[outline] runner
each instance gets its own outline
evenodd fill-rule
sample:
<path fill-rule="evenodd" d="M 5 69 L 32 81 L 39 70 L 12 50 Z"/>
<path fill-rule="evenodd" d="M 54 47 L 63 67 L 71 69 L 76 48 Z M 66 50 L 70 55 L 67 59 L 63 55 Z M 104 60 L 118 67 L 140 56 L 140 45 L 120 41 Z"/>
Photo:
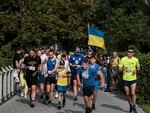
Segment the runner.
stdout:
<path fill-rule="evenodd" d="M 61 109 L 61 104 L 62 102 L 62 107 L 64 107 L 66 102 L 66 98 L 65 97 L 67 89 L 68 81 L 68 73 L 67 75 L 68 71 L 65 67 L 65 61 L 63 60 L 61 60 L 59 64 L 59 68 L 55 71 L 58 73 L 57 76 L 57 85 L 58 99 L 58 109 Z M 62 98 L 63 95 L 63 100 Z"/>
<path fill-rule="evenodd" d="M 104 77 L 101 70 L 100 69 L 99 65 L 96 63 L 96 57 L 95 56 L 91 56 L 90 61 L 91 64 L 90 67 L 91 68 L 94 70 L 95 70 L 94 77 L 94 89 L 93 98 L 92 109 L 95 110 L 95 105 L 97 97 L 97 93 L 99 88 L 99 83 L 100 85 L 100 87 L 103 88 L 105 84 L 104 79 Z"/>
<path fill-rule="evenodd" d="M 20 71 L 19 66 L 19 62 L 21 58 L 21 56 L 22 48 L 18 48 L 14 56 L 13 61 L 13 68 L 15 69 L 14 73 L 13 77 L 14 75 L 15 83 L 15 93 L 18 93 L 19 91 L 19 76 L 18 76 Z"/>
<path fill-rule="evenodd" d="M 88 59 L 84 59 L 83 64 L 82 62 L 82 67 L 80 67 L 77 71 L 77 77 L 78 83 L 81 87 L 81 82 L 80 78 L 82 78 L 83 86 L 83 92 L 84 100 L 86 108 L 86 112 L 84 113 L 91 113 L 92 109 L 91 111 L 90 102 L 90 96 L 92 96 L 94 92 L 94 87 L 95 83 L 93 82 L 95 82 L 94 77 L 96 70 L 90 67 Z"/>
<path fill-rule="evenodd" d="M 117 52 L 113 52 L 112 65 L 112 69 L 111 70 L 112 72 L 111 77 L 111 81 L 113 89 L 114 90 L 116 90 L 116 86 L 115 86 L 117 82 L 118 76 L 118 69 L 120 61 L 120 57 L 119 59 L 118 54 Z"/>
<path fill-rule="evenodd" d="M 137 78 L 136 73 L 140 70 L 140 66 L 139 61 L 138 59 L 134 57 L 134 49 L 132 48 L 128 48 L 128 56 L 126 56 L 121 59 L 121 63 L 119 65 L 120 70 L 123 71 L 123 83 L 126 95 L 128 97 L 128 101 L 130 106 L 129 112 L 131 113 L 134 112 L 132 113 L 137 113 L 136 106 L 136 94 Z"/>
<path fill-rule="evenodd" d="M 90 63 L 90 59 L 93 54 L 93 50 L 91 49 L 89 49 L 86 56 L 84 57 L 87 58 L 89 61 Z"/>
<path fill-rule="evenodd" d="M 68 73 L 68 80 L 67 78 L 68 82 L 68 87 L 70 87 L 71 74 L 70 66 L 69 65 L 69 61 L 67 59 L 67 55 L 66 54 L 62 54 L 61 59 L 62 60 L 66 61 L 65 62 L 65 66 L 64 64 L 65 67 L 68 71 L 67 75 Z"/>
<path fill-rule="evenodd" d="M 77 69 L 81 67 L 79 66 L 81 66 L 84 59 L 84 57 L 81 53 L 79 48 L 77 47 L 75 51 L 75 54 L 73 54 L 70 56 L 69 63 L 71 71 L 71 84 L 73 84 L 73 88 L 74 96 L 75 96 L 74 101 L 77 101 L 79 99 L 77 97 L 78 93 L 78 89 L 77 78 L 76 73 L 77 75 Z"/>
<path fill-rule="evenodd" d="M 35 55 L 35 50 L 31 49 L 29 53 L 29 56 L 25 58 L 24 62 L 26 67 L 26 79 L 28 87 L 31 89 L 30 92 L 30 106 L 33 107 L 35 106 L 36 88 L 37 90 L 38 80 L 38 70 L 40 66 L 41 62 L 40 57 L 36 56 Z"/>
<path fill-rule="evenodd" d="M 46 78 L 46 95 L 45 102 L 46 104 L 50 104 L 54 97 L 54 93 L 56 84 L 57 82 L 56 77 L 56 73 L 55 72 L 57 68 L 58 61 L 57 60 L 54 56 L 54 53 L 52 49 L 49 51 L 49 57 L 47 62 L 47 66 L 48 76 Z"/>
<path fill-rule="evenodd" d="M 21 95 L 21 97 L 27 98 L 28 88 L 27 83 L 25 78 L 26 76 L 25 72 L 25 68 L 24 59 L 29 56 L 27 53 L 26 53 L 23 58 L 19 61 L 20 73 L 19 77 L 20 81 Z"/>
<path fill-rule="evenodd" d="M 41 60 L 41 66 L 42 70 L 40 74 L 39 75 L 39 80 L 40 90 L 41 96 L 40 94 L 40 99 L 43 99 L 44 98 L 45 90 L 45 84 L 44 86 L 45 82 L 45 77 L 47 73 L 47 64 L 48 58 L 49 54 L 48 56 L 49 52 L 49 48 L 46 48 L 45 51 L 42 51 L 43 54 L 40 56 Z"/>

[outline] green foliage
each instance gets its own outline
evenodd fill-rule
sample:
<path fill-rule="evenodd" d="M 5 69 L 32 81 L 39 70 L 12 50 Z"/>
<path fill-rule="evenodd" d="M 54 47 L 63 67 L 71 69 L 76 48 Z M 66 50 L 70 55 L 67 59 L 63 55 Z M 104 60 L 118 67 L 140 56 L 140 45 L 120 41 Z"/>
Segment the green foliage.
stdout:
<path fill-rule="evenodd" d="M 137 89 L 138 101 L 140 103 L 150 103 L 150 98 L 149 93 L 150 95 L 150 90 L 149 85 L 150 87 L 150 81 L 149 83 L 150 79 L 150 72 L 149 74 L 150 70 L 150 52 L 149 54 L 143 55 L 139 55 L 138 57 L 141 64 L 141 68 L 140 72 L 138 76 L 138 91 Z"/>
<path fill-rule="evenodd" d="M 150 108 L 150 104 L 143 104 L 145 105 L 141 105 L 141 107 L 145 112 L 146 113 L 150 113 L 150 109 L 148 108 Z"/>
<path fill-rule="evenodd" d="M 13 50 L 12 52 L 11 43 L 10 43 L 4 46 L 2 46 L 0 53 L 0 67 L 9 66 L 7 65 L 12 65 L 12 59 L 14 55 L 13 53 L 15 52 Z"/>
<path fill-rule="evenodd" d="M 11 41 L 13 47 L 19 46 L 26 47 L 46 45 L 53 45 L 57 43 L 68 48 L 74 48 L 78 43 L 78 46 L 83 45 L 87 45 L 87 41 L 83 40 L 87 37 L 87 24 L 89 23 L 102 30 L 106 32 L 106 37 L 109 36 L 110 40 L 111 50 L 124 51 L 128 45 L 133 45 L 141 52 L 149 52 L 150 48 L 150 34 L 149 30 L 150 26 L 149 10 L 149 6 L 146 6 L 142 0 L 128 0 L 124 1 L 120 0 L 114 1 L 116 0 L 109 0 L 109 2 L 102 0 L 66 0 L 37 0 L 39 1 L 33 0 L 4 0 L 6 1 L 1 1 L 0 8 L 0 45 L 4 45 Z M 110 34 L 107 32 L 110 31 Z"/>
<path fill-rule="evenodd" d="M 91 2 L 79 1 L 68 1 L 58 0 L 52 1 L 54 0 L 47 1 L 43 0 L 33 1 L 23 0 L 25 1 L 15 0 L 17 1 L 12 1 L 6 0 L 8 1 L 2 4 L 4 5 L 0 5 L 1 6 L 0 19 L 0 40 L 4 42 L 8 42 L 11 37 L 12 42 L 12 46 L 16 47 L 17 46 L 27 47 L 45 45 L 54 45 L 55 43 L 59 43 L 63 45 L 70 45 L 65 42 L 69 40 L 72 45 L 76 41 L 81 43 L 86 35 L 85 27 L 86 28 L 88 23 L 84 20 L 87 19 L 89 15 L 90 14 L 86 12 L 91 12 L 95 10 L 96 2 L 90 3 Z"/>
<path fill-rule="evenodd" d="M 5 66 L 4 59 L 3 61 L 2 53 L 0 53 L 0 68 L 4 66 Z"/>
<path fill-rule="evenodd" d="M 111 50 L 125 51 L 126 49 L 129 45 L 133 45 L 136 46 L 137 50 L 138 50 L 143 53 L 144 51 L 145 53 L 150 51 L 150 44 L 148 40 L 150 40 L 150 18 L 148 15 L 148 9 L 146 8 L 143 0 L 124 0 L 126 1 L 118 0 L 109 0 L 109 4 L 107 1 L 107 0 L 104 3 L 104 1 L 99 4 L 100 7 L 96 10 L 93 23 L 98 27 L 104 31 L 106 32 L 106 38 L 108 37 L 110 38 L 110 42 Z"/>

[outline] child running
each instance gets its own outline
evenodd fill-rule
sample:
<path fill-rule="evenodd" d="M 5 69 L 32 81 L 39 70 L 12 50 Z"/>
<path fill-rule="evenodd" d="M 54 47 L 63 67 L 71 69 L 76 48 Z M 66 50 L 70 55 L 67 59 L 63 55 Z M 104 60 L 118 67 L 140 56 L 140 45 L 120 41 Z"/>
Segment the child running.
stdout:
<path fill-rule="evenodd" d="M 95 70 L 94 73 L 95 71 L 94 76 L 94 87 L 93 98 L 92 109 L 95 110 L 95 105 L 97 97 L 97 93 L 99 88 L 99 83 L 102 89 L 104 86 L 104 82 L 105 84 L 104 79 L 101 69 L 100 71 L 100 67 L 96 62 L 96 58 L 93 54 L 90 58 L 90 63 L 91 63 L 90 67 L 94 70 Z"/>
<path fill-rule="evenodd" d="M 59 64 L 59 66 L 57 70 L 56 69 L 57 75 L 57 85 L 58 99 L 58 109 L 61 109 L 61 107 L 64 107 L 66 102 L 65 96 L 66 94 L 68 82 L 68 73 L 67 75 L 68 71 L 65 67 L 64 68 L 65 62 L 64 60 L 61 60 Z M 62 102 L 62 106 L 61 104 Z"/>
<path fill-rule="evenodd" d="M 86 108 L 86 112 L 84 113 L 91 113 L 92 109 L 91 111 L 90 103 L 90 99 L 89 97 L 93 95 L 94 89 L 94 85 L 95 79 L 94 81 L 94 76 L 96 72 L 95 72 L 96 70 L 90 67 L 88 60 L 88 59 L 85 58 L 83 62 L 81 67 L 77 70 L 77 78 L 79 86 L 81 86 L 81 84 L 80 75 L 81 75 L 83 86 L 83 92 L 84 100 Z"/>

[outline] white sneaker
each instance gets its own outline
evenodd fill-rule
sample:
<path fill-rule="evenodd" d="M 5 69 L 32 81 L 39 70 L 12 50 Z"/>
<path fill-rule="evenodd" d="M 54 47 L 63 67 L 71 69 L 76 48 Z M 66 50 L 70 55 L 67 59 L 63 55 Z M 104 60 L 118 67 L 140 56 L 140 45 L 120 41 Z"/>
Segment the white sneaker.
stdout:
<path fill-rule="evenodd" d="M 66 94 L 69 94 L 68 90 L 67 92 L 66 90 Z"/>
<path fill-rule="evenodd" d="M 27 95 L 24 95 L 25 100 L 27 97 Z"/>
<path fill-rule="evenodd" d="M 24 93 L 22 91 L 21 93 L 21 97 L 24 97 Z"/>
<path fill-rule="evenodd" d="M 55 98 L 58 98 L 58 94 L 59 93 L 55 92 Z"/>
<path fill-rule="evenodd" d="M 81 88 L 79 86 L 78 91 L 81 91 Z"/>

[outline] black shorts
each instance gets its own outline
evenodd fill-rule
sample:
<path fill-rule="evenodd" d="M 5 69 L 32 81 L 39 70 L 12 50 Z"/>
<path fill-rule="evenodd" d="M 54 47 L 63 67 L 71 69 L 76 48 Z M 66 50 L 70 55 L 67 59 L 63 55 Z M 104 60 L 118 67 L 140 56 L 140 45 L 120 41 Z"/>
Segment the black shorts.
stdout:
<path fill-rule="evenodd" d="M 88 96 L 89 98 L 92 94 L 93 95 L 94 90 L 94 86 L 89 86 L 87 87 L 83 87 L 83 96 Z"/>
<path fill-rule="evenodd" d="M 46 85 L 56 84 L 57 82 L 56 77 L 47 77 L 46 80 Z"/>
<path fill-rule="evenodd" d="M 132 85 L 137 83 L 137 80 L 128 81 L 124 80 L 123 81 L 123 86 L 126 87 L 130 87 Z"/>
<path fill-rule="evenodd" d="M 76 72 L 72 72 L 71 74 L 71 78 L 72 82 L 73 80 L 77 80 L 77 73 Z"/>
<path fill-rule="evenodd" d="M 38 85 L 38 76 L 37 75 L 33 77 L 32 74 L 28 73 L 26 73 L 26 78 L 25 76 L 27 84 L 29 88 L 33 85 Z"/>

